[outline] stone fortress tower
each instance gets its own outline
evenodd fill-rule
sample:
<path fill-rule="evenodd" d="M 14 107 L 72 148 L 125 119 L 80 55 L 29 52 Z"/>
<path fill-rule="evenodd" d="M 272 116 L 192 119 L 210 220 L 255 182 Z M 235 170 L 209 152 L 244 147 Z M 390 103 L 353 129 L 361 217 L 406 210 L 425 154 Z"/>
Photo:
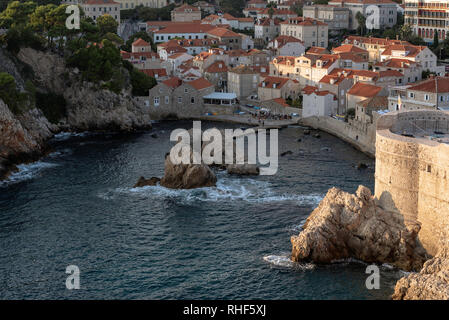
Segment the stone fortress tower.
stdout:
<path fill-rule="evenodd" d="M 376 144 L 375 196 L 379 206 L 387 210 L 399 212 L 404 218 L 404 223 L 408 226 L 419 224 L 421 228 L 418 235 L 419 240 L 430 255 L 435 255 L 441 247 L 443 241 L 448 241 L 449 237 L 449 112 L 433 110 L 417 110 L 401 112 L 391 112 L 380 117 L 377 123 Z"/>

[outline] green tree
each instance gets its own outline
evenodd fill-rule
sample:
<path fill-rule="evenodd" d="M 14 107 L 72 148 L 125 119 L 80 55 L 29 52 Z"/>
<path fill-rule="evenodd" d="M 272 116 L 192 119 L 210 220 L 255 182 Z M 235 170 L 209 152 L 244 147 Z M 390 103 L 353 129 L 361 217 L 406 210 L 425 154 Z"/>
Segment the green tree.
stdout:
<path fill-rule="evenodd" d="M 132 43 L 136 40 L 140 38 L 149 43 L 154 51 L 156 51 L 155 45 L 154 44 L 151 38 L 147 32 L 143 31 L 139 31 L 131 36 L 122 47 L 122 50 L 129 51 L 131 51 Z"/>
<path fill-rule="evenodd" d="M 145 96 L 149 94 L 148 90 L 155 86 L 158 82 L 154 78 L 149 76 L 138 70 L 134 68 L 131 72 L 131 76 L 132 94 L 136 96 Z"/>
<path fill-rule="evenodd" d="M 97 18 L 96 22 L 98 27 L 101 34 L 101 35 L 105 35 L 108 33 L 112 33 L 116 34 L 117 32 L 118 24 L 115 19 L 111 16 L 107 14 L 106 14 Z"/>
<path fill-rule="evenodd" d="M 438 30 L 436 28 L 434 31 L 434 36 L 433 43 L 432 45 L 433 49 L 437 49 L 439 44 Z"/>
<path fill-rule="evenodd" d="M 18 114 L 20 111 L 19 107 L 20 103 L 20 95 L 16 87 L 16 83 L 14 77 L 8 73 L 4 72 L 0 72 L 0 98 L 7 104 L 9 108 L 14 114 Z"/>
<path fill-rule="evenodd" d="M 361 12 L 357 12 L 356 16 L 356 20 L 357 20 L 359 26 L 358 27 L 360 31 L 360 35 L 363 36 L 363 31 L 365 28 L 366 22 L 366 18 Z"/>
<path fill-rule="evenodd" d="M 29 22 L 29 15 L 33 12 L 36 7 L 36 3 L 32 1 L 22 2 L 14 1 L 9 3 L 7 7 L 4 11 L 0 13 L 0 28 L 8 28 L 26 24 Z"/>

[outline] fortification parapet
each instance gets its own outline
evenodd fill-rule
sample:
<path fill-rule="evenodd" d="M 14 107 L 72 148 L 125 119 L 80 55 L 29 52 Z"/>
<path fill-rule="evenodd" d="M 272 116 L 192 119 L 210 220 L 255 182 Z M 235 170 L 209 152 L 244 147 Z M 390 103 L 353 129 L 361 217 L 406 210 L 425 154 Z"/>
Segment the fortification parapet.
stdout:
<path fill-rule="evenodd" d="M 397 211 L 403 215 L 406 224 L 420 224 L 419 239 L 429 254 L 435 255 L 440 247 L 441 240 L 449 239 L 449 112 L 433 110 L 416 110 L 403 112 L 391 112 L 380 117 L 377 123 L 376 138 L 376 155 L 375 196 L 379 205 L 386 210 Z"/>

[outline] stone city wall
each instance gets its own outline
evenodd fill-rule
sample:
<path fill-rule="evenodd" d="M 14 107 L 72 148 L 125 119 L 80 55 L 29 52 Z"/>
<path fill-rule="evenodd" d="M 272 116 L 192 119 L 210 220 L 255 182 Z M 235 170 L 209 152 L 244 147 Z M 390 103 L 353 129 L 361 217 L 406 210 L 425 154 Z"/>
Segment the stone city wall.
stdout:
<path fill-rule="evenodd" d="M 406 224 L 419 224 L 421 229 L 418 235 L 419 239 L 429 254 L 435 255 L 441 247 L 441 243 L 449 237 L 449 144 L 441 143 L 421 136 L 426 132 L 430 135 L 437 131 L 448 133 L 449 119 L 449 113 L 445 112 L 429 110 L 417 110 L 405 112 L 391 112 L 379 118 L 377 122 L 376 146 L 375 196 L 381 208 L 402 213 Z M 416 134 L 415 138 L 401 135 L 404 131 L 408 134 Z"/>

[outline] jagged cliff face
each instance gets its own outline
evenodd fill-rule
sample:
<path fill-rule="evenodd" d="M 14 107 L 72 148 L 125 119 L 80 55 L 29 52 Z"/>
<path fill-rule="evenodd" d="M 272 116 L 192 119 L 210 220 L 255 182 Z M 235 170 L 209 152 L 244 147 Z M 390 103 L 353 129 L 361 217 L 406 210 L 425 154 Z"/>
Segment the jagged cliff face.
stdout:
<path fill-rule="evenodd" d="M 52 136 L 54 132 L 59 128 L 49 123 L 40 110 L 34 109 L 28 111 L 20 116 L 16 116 L 11 112 L 6 104 L 0 98 L 0 179 L 4 178 L 13 164 L 24 161 L 37 158 L 43 151 L 45 147 L 45 141 Z"/>
<path fill-rule="evenodd" d="M 427 261 L 419 273 L 412 273 L 400 279 L 396 284 L 394 293 L 392 298 L 396 300 L 449 300 L 449 249 L 445 246 L 435 257 Z"/>
<path fill-rule="evenodd" d="M 45 142 L 55 133 L 59 131 L 113 130 L 128 131 L 151 128 L 149 113 L 145 109 L 134 101 L 129 90 L 123 92 L 119 95 L 107 90 L 99 90 L 93 84 L 82 81 L 80 76 L 76 70 L 67 69 L 63 58 L 57 55 L 38 51 L 28 48 L 22 49 L 17 56 L 18 61 L 0 48 L 0 71 L 4 71 L 14 76 L 19 90 L 23 91 L 27 77 L 23 75 L 22 68 L 19 64 L 29 65 L 35 75 L 33 80 L 38 90 L 64 96 L 67 103 L 67 117 L 57 124 L 51 124 L 39 109 L 32 107 L 23 113 L 17 115 L 13 114 L 5 103 L 0 99 L 0 179 L 3 179 L 15 163 L 36 159 L 45 149 Z"/>
<path fill-rule="evenodd" d="M 71 130 L 91 130 L 116 129 L 126 131 L 151 127 L 149 113 L 140 105 L 135 102 L 132 97 L 129 90 L 124 91 L 120 96 L 108 90 L 98 90 L 92 83 L 82 82 L 78 74 L 77 70 L 67 70 L 63 59 L 56 55 L 37 51 L 26 47 L 19 52 L 18 58 L 32 67 L 35 75 L 35 80 L 40 87 L 57 94 L 63 95 L 67 102 L 67 110 L 66 129 Z"/>

